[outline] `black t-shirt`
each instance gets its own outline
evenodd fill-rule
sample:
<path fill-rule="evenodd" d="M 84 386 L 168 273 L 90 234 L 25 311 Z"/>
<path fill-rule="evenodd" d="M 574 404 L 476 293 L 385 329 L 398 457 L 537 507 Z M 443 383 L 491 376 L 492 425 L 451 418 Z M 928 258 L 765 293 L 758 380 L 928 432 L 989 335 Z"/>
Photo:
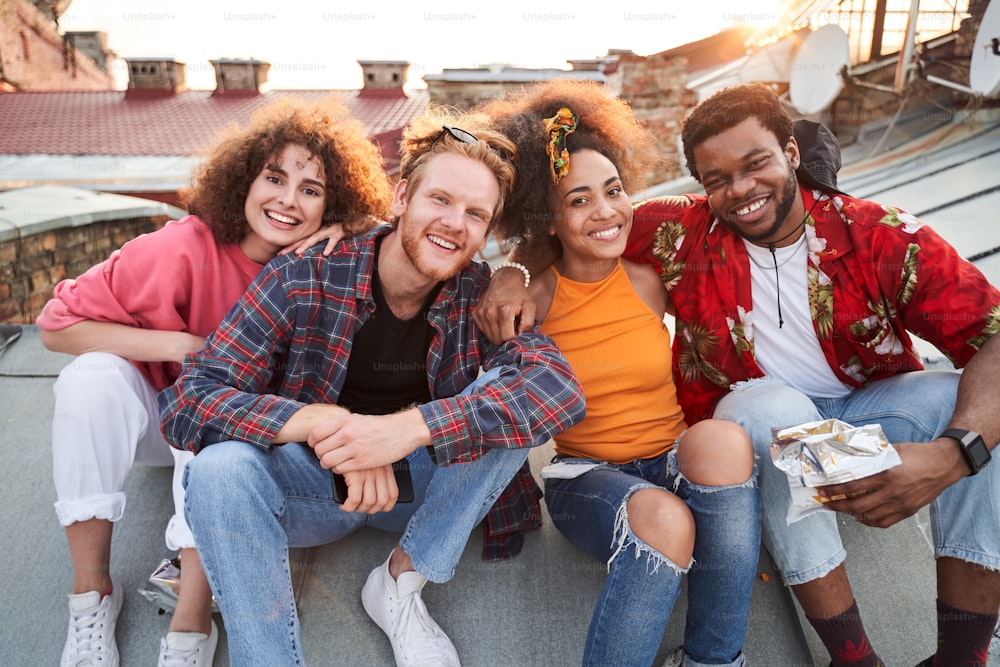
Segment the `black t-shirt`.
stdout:
<path fill-rule="evenodd" d="M 439 290 L 434 290 L 417 315 L 407 320 L 401 320 L 394 315 L 385 300 L 377 271 L 378 259 L 382 236 L 376 244 L 372 282 L 376 310 L 355 335 L 351 351 L 344 385 L 337 403 L 356 413 L 377 415 L 391 413 L 412 405 L 425 403 L 431 400 L 426 367 L 428 351 L 434 335 L 434 330 L 427 319 L 428 310 Z"/>

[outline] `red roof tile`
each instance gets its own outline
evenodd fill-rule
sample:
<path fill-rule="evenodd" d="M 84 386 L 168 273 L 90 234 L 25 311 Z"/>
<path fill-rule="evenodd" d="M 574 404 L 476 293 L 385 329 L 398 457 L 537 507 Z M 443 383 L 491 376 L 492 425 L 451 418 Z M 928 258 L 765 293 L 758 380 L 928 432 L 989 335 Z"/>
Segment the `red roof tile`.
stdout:
<path fill-rule="evenodd" d="M 277 98 L 291 96 L 320 99 L 339 92 L 352 115 L 364 124 L 370 137 L 394 136 L 427 106 L 428 98 L 424 90 L 409 91 L 407 95 L 359 95 L 358 91 L 304 90 L 271 91 L 260 95 L 213 95 L 208 89 L 155 97 L 127 97 L 124 91 L 88 92 L 28 92 L 0 93 L 0 154 L 121 155 L 192 155 L 209 143 L 223 127 L 232 123 L 245 124 L 255 109 Z M 390 159 L 396 155 L 398 146 L 382 144 L 383 155 Z"/>

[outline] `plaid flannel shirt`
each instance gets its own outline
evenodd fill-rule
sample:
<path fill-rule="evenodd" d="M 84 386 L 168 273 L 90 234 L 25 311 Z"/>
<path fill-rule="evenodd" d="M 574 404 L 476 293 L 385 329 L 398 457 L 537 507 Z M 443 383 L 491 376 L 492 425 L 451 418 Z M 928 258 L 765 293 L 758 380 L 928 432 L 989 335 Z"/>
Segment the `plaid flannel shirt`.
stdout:
<path fill-rule="evenodd" d="M 266 449 L 291 415 L 306 404 L 335 404 L 343 385 L 354 335 L 375 310 L 371 281 L 375 238 L 392 230 L 383 226 L 364 236 L 344 242 L 334 255 L 324 258 L 317 247 L 299 260 L 292 255 L 275 258 L 261 273 L 207 341 L 205 349 L 187 358 L 178 381 L 159 395 L 163 434 L 173 446 L 195 452 L 216 442 L 238 439 Z M 427 374 L 432 401 L 419 407 L 432 435 L 432 456 L 440 466 L 475 460 L 490 447 L 518 448 L 539 445 L 584 418 L 584 396 L 571 369 L 550 338 L 538 333 L 524 334 L 498 348 L 481 335 L 471 320 L 471 308 L 489 282 L 489 268 L 476 261 L 444 284 L 427 315 L 435 333 L 428 355 Z M 525 464 L 486 517 L 483 559 L 509 558 L 519 552 L 523 532 L 540 527 L 540 492 Z M 498 379 L 468 396 L 457 395 L 484 369 L 502 368 Z"/>

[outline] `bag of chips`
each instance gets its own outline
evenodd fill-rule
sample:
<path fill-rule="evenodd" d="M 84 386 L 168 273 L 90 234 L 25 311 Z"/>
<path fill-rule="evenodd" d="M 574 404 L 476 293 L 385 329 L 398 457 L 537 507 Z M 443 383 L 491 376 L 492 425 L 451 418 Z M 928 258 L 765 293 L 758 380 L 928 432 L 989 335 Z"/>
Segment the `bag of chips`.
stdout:
<path fill-rule="evenodd" d="M 822 509 L 824 503 L 833 500 L 818 495 L 815 487 L 837 484 L 867 477 L 897 465 L 901 462 L 898 454 L 886 438 L 878 424 L 855 427 L 838 420 L 831 419 L 811 422 L 795 426 L 772 429 L 771 457 L 774 464 L 786 473 L 791 493 L 791 501 L 786 520 L 791 523 Z"/>

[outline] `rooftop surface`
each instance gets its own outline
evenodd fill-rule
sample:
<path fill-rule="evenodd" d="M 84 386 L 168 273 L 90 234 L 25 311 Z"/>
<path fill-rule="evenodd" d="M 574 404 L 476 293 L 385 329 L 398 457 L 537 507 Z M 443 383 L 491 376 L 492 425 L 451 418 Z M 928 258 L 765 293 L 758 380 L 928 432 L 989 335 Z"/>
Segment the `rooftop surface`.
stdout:
<path fill-rule="evenodd" d="M 26 326 L 0 357 L 0 424 L 7 463 L 0 472 L 11 511 L 2 514 L 0 531 L 8 537 L 1 555 L 5 598 L 22 601 L 0 609 L 0 619 L 6 626 L 0 650 L 3 665 L 30 667 L 58 662 L 67 626 L 66 594 L 73 585 L 66 541 L 52 509 L 55 497 L 51 479 L 50 427 L 53 414 L 52 384 L 59 370 L 72 358 L 44 350 L 35 326 Z M 492 563 L 481 562 L 479 529 L 472 535 L 453 581 L 427 587 L 423 596 L 432 614 L 451 636 L 465 665 L 485 667 L 579 665 L 589 618 L 605 578 L 604 565 L 593 561 L 562 538 L 546 518 L 543 529 L 528 535 L 523 553 L 511 561 Z M 382 632 L 368 618 L 360 605 L 360 590 L 370 570 L 384 560 L 395 543 L 396 536 L 367 529 L 341 542 L 293 553 L 306 659 L 314 665 L 392 665 L 391 647 Z M 163 532 L 172 509 L 170 468 L 135 467 L 127 485 L 128 507 L 114 534 L 112 572 L 127 594 L 117 636 L 124 666 L 152 664 L 170 620 L 137 591 L 163 559 L 171 556 L 163 544 Z M 755 630 L 748 639 L 746 652 L 757 665 L 812 665 L 789 597 L 765 555 L 759 562 L 769 581 L 756 580 L 752 613 Z M 686 602 L 682 595 L 661 648 L 661 658 L 681 641 Z M 548 444 L 532 452 L 532 465 L 536 473 L 553 454 Z M 230 664 L 224 641 L 216 654 L 216 666 Z"/>
<path fill-rule="evenodd" d="M 50 427 L 53 416 L 52 383 L 70 357 L 45 351 L 34 326 L 26 326 L 0 353 L 0 429 L 5 463 L 0 473 L 8 508 L 0 518 L 0 530 L 6 537 L 0 563 L 6 604 L 0 611 L 0 663 L 16 666 L 57 663 L 68 622 L 65 597 L 72 583 L 66 540 L 52 510 Z M 455 642 L 464 665 L 474 667 L 579 665 L 590 614 L 605 577 L 604 565 L 590 560 L 561 537 L 546 518 L 543 528 L 527 537 L 524 552 L 511 562 L 485 563 L 479 559 L 479 531 L 472 535 L 453 582 L 424 589 L 427 606 Z M 898 138 L 899 126 L 889 134 L 872 127 L 868 145 L 847 148 L 839 185 L 847 192 L 896 205 L 924 218 L 1000 285 L 1000 264 L 990 250 L 1000 246 L 994 218 L 1000 203 L 996 177 L 1000 150 L 1000 119 L 980 115 L 963 122 L 924 128 L 917 137 Z M 849 555 L 847 565 L 874 646 L 890 665 L 914 665 L 932 653 L 937 640 L 934 622 L 934 568 L 926 511 L 887 530 L 867 529 L 849 520 L 840 521 Z M 391 665 L 389 643 L 360 607 L 360 589 L 369 571 L 385 559 L 396 536 L 367 530 L 339 543 L 293 553 L 306 656 L 313 665 Z M 127 484 L 128 510 L 114 532 L 112 571 L 128 594 L 117 634 L 124 666 L 151 664 L 170 619 L 136 592 L 164 557 L 168 557 L 162 535 L 172 508 L 169 470 L 137 466 Z M 753 596 L 746 653 L 751 664 L 769 667 L 826 666 L 827 658 L 776 573 L 768 553 L 762 551 Z M 686 598 L 681 596 L 660 649 L 661 658 L 681 641 Z M 531 462 L 536 473 L 552 454 L 550 444 L 533 450 Z M 697 184 L 678 182 L 660 190 L 696 191 Z M 874 160 L 866 155 L 876 141 L 889 149 Z M 230 664 L 223 640 L 214 664 Z M 993 653 L 989 665 L 1000 666 L 1000 654 Z"/>

